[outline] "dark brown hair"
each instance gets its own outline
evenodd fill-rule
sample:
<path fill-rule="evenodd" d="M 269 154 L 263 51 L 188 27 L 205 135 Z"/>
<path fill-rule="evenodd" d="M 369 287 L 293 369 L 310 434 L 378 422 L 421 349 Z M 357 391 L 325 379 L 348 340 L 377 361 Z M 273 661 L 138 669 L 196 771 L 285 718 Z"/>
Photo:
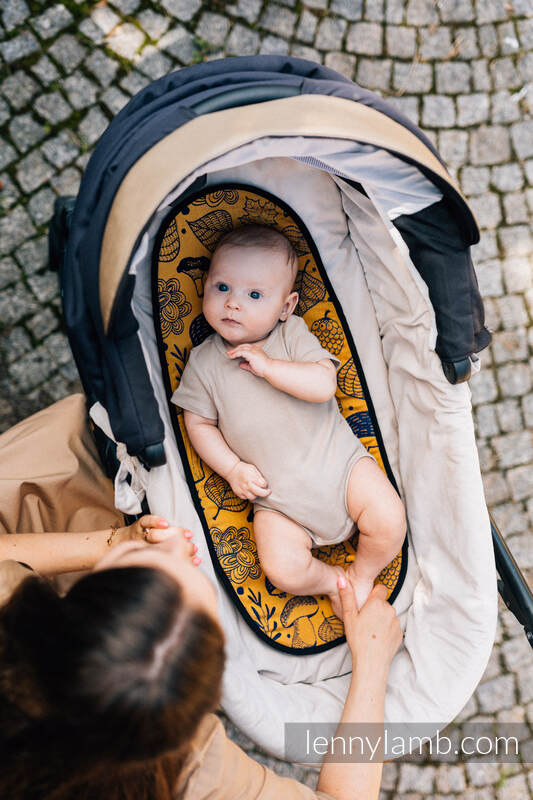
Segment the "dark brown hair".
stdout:
<path fill-rule="evenodd" d="M 170 800 L 191 738 L 204 715 L 215 708 L 219 700 L 223 663 L 223 635 L 217 623 L 204 612 L 190 608 L 183 601 L 181 588 L 162 571 L 144 567 L 123 567 L 91 573 L 77 582 L 63 599 L 46 582 L 34 576 L 26 579 L 0 612 L 0 794 L 2 798 L 33 800 L 94 800 Z"/>
<path fill-rule="evenodd" d="M 298 257 L 292 244 L 286 236 L 276 229 L 265 225 L 252 223 L 243 225 L 224 234 L 216 245 L 215 253 L 224 246 L 243 247 L 256 247 L 280 253 L 286 257 L 291 277 L 291 286 L 294 281 L 298 268 Z"/>

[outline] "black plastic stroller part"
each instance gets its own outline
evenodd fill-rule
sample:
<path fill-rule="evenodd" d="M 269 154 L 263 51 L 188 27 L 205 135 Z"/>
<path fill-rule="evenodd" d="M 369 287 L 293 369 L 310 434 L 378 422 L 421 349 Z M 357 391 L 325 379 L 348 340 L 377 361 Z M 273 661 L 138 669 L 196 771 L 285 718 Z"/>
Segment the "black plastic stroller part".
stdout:
<path fill-rule="evenodd" d="M 49 270 L 58 271 L 61 269 L 64 259 L 65 251 L 68 240 L 71 221 L 76 201 L 75 196 L 61 196 L 56 198 L 54 205 L 54 210 L 52 219 L 50 223 L 48 243 L 49 259 Z"/>
<path fill-rule="evenodd" d="M 453 385 L 467 381 L 470 379 L 472 370 L 471 367 L 471 362 L 469 358 L 465 358 L 458 361 L 448 362 L 443 360 L 442 365 L 445 376 L 449 382 Z"/>
<path fill-rule="evenodd" d="M 281 85 L 259 85 L 257 86 L 251 86 L 241 87 L 229 90 L 193 104 L 192 107 L 198 114 L 205 114 L 242 105 L 249 105 L 260 102 L 264 102 L 284 97 L 293 96 L 300 94 L 300 87 Z"/>
<path fill-rule="evenodd" d="M 533 594 L 496 524 L 491 516 L 491 528 L 497 571 L 500 577 L 498 581 L 498 590 L 506 606 L 513 614 L 517 620 L 524 628 L 525 634 L 533 649 Z"/>

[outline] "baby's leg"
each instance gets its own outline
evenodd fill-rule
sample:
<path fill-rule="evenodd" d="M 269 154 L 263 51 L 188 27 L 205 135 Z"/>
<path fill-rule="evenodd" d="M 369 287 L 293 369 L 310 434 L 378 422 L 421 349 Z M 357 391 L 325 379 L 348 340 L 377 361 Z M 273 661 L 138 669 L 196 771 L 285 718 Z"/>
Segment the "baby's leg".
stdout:
<path fill-rule="evenodd" d="M 352 470 L 349 478 L 346 497 L 348 511 L 359 530 L 359 534 L 356 560 L 346 571 L 353 583 L 357 603 L 360 608 L 370 593 L 375 579 L 379 573 L 401 550 L 406 531 L 406 521 L 404 507 L 396 491 L 376 462 L 369 458 L 365 457 L 357 461 Z"/>
<path fill-rule="evenodd" d="M 344 574 L 342 567 L 329 565 L 313 557 L 311 550 L 313 543 L 309 535 L 302 526 L 282 514 L 259 508 L 254 515 L 254 532 L 260 562 L 270 581 L 279 589 L 297 595 L 327 594 L 331 598 L 335 613 L 340 612 L 337 584 L 337 577 Z"/>

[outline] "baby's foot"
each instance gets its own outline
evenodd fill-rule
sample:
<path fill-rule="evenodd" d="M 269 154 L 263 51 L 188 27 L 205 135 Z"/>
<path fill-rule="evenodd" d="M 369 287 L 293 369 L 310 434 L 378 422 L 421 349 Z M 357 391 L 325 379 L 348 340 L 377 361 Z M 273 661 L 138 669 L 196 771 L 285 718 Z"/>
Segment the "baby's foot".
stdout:
<path fill-rule="evenodd" d="M 346 571 L 346 576 L 351 582 L 354 591 L 357 607 L 360 610 L 366 601 L 374 585 L 374 579 L 368 577 L 357 575 L 355 569 L 355 563 L 350 565 Z"/>
<path fill-rule="evenodd" d="M 333 612 L 339 619 L 343 620 L 343 616 L 342 605 L 338 589 L 336 582 L 338 577 L 341 576 L 347 578 L 345 570 L 339 565 L 332 565 L 335 572 L 335 588 L 330 591 L 328 595 L 331 603 Z"/>

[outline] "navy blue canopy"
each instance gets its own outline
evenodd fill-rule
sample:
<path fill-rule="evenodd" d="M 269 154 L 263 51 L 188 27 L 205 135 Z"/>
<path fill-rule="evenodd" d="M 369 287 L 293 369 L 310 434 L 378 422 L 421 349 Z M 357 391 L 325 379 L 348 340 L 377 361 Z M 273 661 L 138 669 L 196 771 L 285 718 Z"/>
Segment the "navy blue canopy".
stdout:
<path fill-rule="evenodd" d="M 116 439 L 126 443 L 129 452 L 153 464 L 161 461 L 162 424 L 137 335 L 138 325 L 130 306 L 134 282 L 125 265 L 115 296 L 110 300 L 112 311 L 107 320 L 102 313 L 100 288 L 102 245 L 107 223 L 116 195 L 129 172 L 158 142 L 199 116 L 228 108 L 245 106 L 298 95 L 326 95 L 345 99 L 378 111 L 385 127 L 389 119 L 411 132 L 442 165 L 433 145 L 415 125 L 377 95 L 362 88 L 332 70 L 309 61 L 285 56 L 258 56 L 218 60 L 182 69 L 155 81 L 140 92 L 117 115 L 99 141 L 85 171 L 67 230 L 61 230 L 55 248 L 61 279 L 64 315 L 74 355 L 89 401 L 100 401 L 107 410 Z M 409 248 L 411 259 L 427 285 L 435 311 L 438 334 L 436 349 L 444 365 L 463 362 L 488 344 L 491 336 L 484 326 L 483 308 L 468 248 L 479 240 L 477 225 L 468 206 L 452 182 L 405 151 L 391 146 L 389 152 L 415 165 L 442 191 L 442 200 L 416 213 L 400 216 L 393 221 Z M 137 244 L 147 226 L 135 231 Z M 57 232 L 60 225 L 56 217 L 52 227 Z M 64 239 L 69 233 L 63 257 Z"/>

